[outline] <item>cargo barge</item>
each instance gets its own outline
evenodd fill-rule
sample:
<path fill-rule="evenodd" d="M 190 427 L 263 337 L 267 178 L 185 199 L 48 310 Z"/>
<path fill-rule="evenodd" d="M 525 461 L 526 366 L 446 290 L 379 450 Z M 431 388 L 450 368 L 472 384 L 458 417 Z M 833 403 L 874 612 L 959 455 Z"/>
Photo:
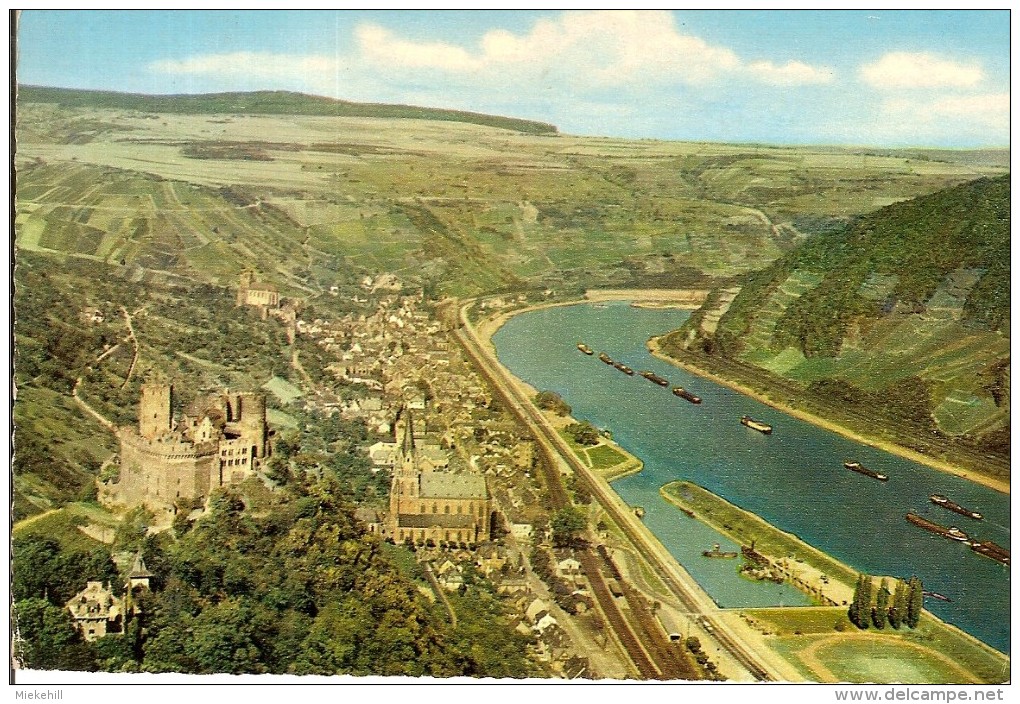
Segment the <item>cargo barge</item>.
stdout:
<path fill-rule="evenodd" d="M 962 515 L 978 520 L 984 519 L 981 513 L 967 509 L 952 501 L 942 495 L 935 494 L 930 496 L 930 500 L 932 503 Z"/>
<path fill-rule="evenodd" d="M 1002 547 L 991 541 L 974 541 L 970 546 L 972 551 L 990 558 L 1008 566 L 1010 565 L 1010 551 Z"/>
<path fill-rule="evenodd" d="M 843 463 L 845 468 L 858 473 L 880 481 L 888 481 L 889 478 L 887 474 L 880 473 L 863 466 L 860 462 L 852 461 L 847 461 Z"/>
<path fill-rule="evenodd" d="M 576 348 L 585 354 L 590 356 L 594 354 L 594 351 L 590 347 L 583 343 L 578 343 Z"/>
<path fill-rule="evenodd" d="M 964 532 L 955 526 L 947 528 L 941 525 L 928 520 L 909 511 L 906 515 L 906 520 L 911 523 L 931 532 L 951 540 L 965 543 L 969 541 L 969 536 Z"/>
<path fill-rule="evenodd" d="M 738 552 L 734 551 L 722 551 L 720 544 L 717 543 L 713 545 L 712 550 L 706 550 L 702 552 L 702 556 L 710 558 L 717 558 L 730 559 L 738 557 Z"/>
<path fill-rule="evenodd" d="M 666 379 L 648 370 L 640 371 L 641 376 L 661 386 L 665 387 L 669 385 L 669 381 Z"/>
<path fill-rule="evenodd" d="M 694 404 L 699 404 L 703 401 L 701 398 L 689 392 L 682 387 L 676 386 L 671 389 L 673 394 Z"/>
<path fill-rule="evenodd" d="M 628 366 L 622 363 L 618 362 L 614 362 L 613 366 L 620 371 L 630 376 L 634 376 L 634 370 Z"/>
<path fill-rule="evenodd" d="M 772 434 L 773 430 L 772 426 L 755 420 L 745 414 L 740 420 L 741 424 L 747 427 L 767 435 Z"/>
<path fill-rule="evenodd" d="M 599 352 L 598 359 L 608 365 L 613 365 L 614 361 L 604 352 Z"/>

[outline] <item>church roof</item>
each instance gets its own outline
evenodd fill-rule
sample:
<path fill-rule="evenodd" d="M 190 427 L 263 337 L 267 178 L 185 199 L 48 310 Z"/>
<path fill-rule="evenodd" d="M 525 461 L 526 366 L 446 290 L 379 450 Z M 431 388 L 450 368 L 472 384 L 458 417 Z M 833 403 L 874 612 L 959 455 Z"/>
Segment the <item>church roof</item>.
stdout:
<path fill-rule="evenodd" d="M 420 486 L 420 498 L 487 499 L 487 492 L 484 477 L 478 474 L 457 474 L 446 472 L 426 472 L 421 475 Z"/>

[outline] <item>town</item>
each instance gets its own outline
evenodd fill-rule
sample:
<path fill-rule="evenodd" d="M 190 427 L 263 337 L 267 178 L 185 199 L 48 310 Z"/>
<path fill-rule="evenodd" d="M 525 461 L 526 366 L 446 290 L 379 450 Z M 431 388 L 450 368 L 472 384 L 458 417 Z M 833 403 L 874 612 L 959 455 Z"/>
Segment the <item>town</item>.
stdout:
<path fill-rule="evenodd" d="M 380 440 L 361 448 L 371 463 L 371 472 L 390 481 L 388 500 L 364 501 L 354 513 L 368 534 L 412 552 L 430 587 L 422 589 L 430 600 L 446 604 L 450 619 L 457 619 L 445 596 L 482 580 L 498 595 L 517 631 L 532 640 L 531 657 L 553 677 L 631 677 L 630 662 L 603 621 L 581 562 L 573 554 L 586 521 L 560 532 L 539 468 L 542 458 L 532 437 L 501 404 L 451 335 L 451 311 L 423 303 L 420 295 L 403 295 L 395 276 L 365 277 L 359 288 L 376 300 L 374 311 L 328 319 L 302 317 L 302 301 L 280 297 L 277 289 L 245 271 L 238 282 L 237 307 L 247 311 L 252 325 L 283 326 L 290 341 L 303 336 L 327 353 L 332 382 L 316 383 L 306 374 L 301 387 L 274 376 L 256 392 L 235 393 L 226 390 L 196 399 L 177 400 L 172 379 L 150 380 L 141 386 L 136 425 L 117 428 L 120 451 L 111 464 L 119 470 L 100 486 L 100 502 L 118 513 L 140 506 L 153 513 L 152 530 L 171 530 L 183 520 L 201 521 L 215 490 L 255 479 L 274 489 L 270 462 L 278 429 L 266 417 L 287 418 L 287 411 L 364 423 Z M 115 554 L 127 577 L 122 597 L 110 585 L 90 579 L 66 604 L 86 640 L 123 635 L 128 621 L 141 615 L 131 596 L 149 588 L 150 574 L 140 554 Z M 493 310 L 526 305 L 526 295 L 508 301 L 498 298 L 485 304 Z M 591 496 L 574 485 L 582 507 L 587 508 Z M 335 391 L 336 383 L 356 392 L 345 400 Z M 615 579 L 610 580 L 614 599 L 625 595 Z M 711 676 L 716 667 L 698 653 L 707 667 L 703 676 Z"/>

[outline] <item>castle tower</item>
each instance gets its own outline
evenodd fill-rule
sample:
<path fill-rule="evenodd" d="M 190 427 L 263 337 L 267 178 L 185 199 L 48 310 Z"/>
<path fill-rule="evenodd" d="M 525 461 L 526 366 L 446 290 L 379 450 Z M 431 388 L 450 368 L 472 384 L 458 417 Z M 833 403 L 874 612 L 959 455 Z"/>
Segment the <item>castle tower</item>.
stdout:
<path fill-rule="evenodd" d="M 139 407 L 139 431 L 142 436 L 151 440 L 164 436 L 172 430 L 172 385 L 160 384 L 143 384 L 141 388 L 141 395 Z"/>
<path fill-rule="evenodd" d="M 262 458 L 267 455 L 267 426 L 265 396 L 257 393 L 238 393 L 234 402 L 236 414 L 232 420 L 237 423 L 238 430 L 256 447 L 253 457 Z"/>

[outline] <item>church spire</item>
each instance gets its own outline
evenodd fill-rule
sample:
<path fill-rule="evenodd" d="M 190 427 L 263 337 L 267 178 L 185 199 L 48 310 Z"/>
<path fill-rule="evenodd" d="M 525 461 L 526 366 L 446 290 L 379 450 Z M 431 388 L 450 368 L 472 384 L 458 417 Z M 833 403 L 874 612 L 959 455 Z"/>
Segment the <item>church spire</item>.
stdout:
<path fill-rule="evenodd" d="M 413 423 L 413 418 L 410 409 L 405 407 L 404 411 L 405 415 L 404 431 L 402 441 L 402 451 L 406 457 L 414 455 L 416 450 L 414 442 Z"/>

